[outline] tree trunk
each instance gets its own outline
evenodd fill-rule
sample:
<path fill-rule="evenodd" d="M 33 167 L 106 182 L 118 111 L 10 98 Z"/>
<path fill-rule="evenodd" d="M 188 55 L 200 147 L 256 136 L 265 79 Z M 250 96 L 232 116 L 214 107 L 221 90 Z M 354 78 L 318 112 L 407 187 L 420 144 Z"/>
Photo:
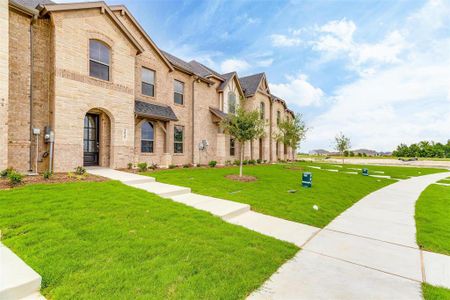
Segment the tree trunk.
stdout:
<path fill-rule="evenodd" d="M 239 177 L 242 177 L 243 173 L 243 166 L 244 150 L 244 142 L 240 142 L 240 149 L 241 147 L 240 155 L 241 159 L 240 160 L 240 164 Z"/>

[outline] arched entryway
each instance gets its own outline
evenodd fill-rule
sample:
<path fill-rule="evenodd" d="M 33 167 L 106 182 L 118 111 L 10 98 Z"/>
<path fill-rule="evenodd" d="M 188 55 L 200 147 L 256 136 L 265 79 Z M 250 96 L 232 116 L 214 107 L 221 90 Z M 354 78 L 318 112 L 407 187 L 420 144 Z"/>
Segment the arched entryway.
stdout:
<path fill-rule="evenodd" d="M 109 167 L 111 162 L 111 120 L 107 113 L 100 109 L 91 109 L 86 114 L 84 118 L 83 139 L 83 166 L 100 166 Z"/>

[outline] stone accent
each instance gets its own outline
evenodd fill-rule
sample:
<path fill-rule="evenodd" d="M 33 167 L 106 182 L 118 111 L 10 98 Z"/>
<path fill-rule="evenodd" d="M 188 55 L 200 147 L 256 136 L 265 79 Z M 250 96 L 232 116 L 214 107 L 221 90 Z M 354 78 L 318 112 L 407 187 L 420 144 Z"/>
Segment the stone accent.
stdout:
<path fill-rule="evenodd" d="M 8 1 L 0 1 L 0 36 L 2 37 L 0 40 L 0 171 L 6 168 L 8 164 L 8 116 L 9 82 L 9 16 Z"/>

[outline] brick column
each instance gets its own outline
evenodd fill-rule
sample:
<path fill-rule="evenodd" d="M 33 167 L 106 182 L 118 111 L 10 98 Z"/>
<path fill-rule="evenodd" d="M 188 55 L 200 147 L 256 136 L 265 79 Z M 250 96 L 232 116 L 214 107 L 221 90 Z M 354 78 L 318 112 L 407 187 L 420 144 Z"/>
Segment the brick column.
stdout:
<path fill-rule="evenodd" d="M 225 134 L 221 133 L 217 133 L 216 138 L 217 146 L 216 144 L 217 161 L 219 165 L 223 165 L 225 164 L 226 152 L 226 143 Z"/>
<path fill-rule="evenodd" d="M 0 40 L 0 171 L 6 168 L 8 164 L 8 154 L 7 150 L 8 142 L 8 105 L 9 83 L 9 16 L 8 1 L 0 1 L 0 36 L 2 37 Z"/>

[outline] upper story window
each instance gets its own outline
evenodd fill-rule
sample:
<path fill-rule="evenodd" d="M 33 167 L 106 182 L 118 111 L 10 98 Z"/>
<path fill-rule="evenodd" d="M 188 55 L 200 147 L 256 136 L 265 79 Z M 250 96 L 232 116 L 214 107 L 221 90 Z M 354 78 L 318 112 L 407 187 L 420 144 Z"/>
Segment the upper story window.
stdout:
<path fill-rule="evenodd" d="M 261 102 L 260 105 L 260 118 L 263 119 L 265 118 L 265 106 L 264 102 Z"/>
<path fill-rule="evenodd" d="M 89 76 L 109 81 L 110 79 L 110 48 L 105 44 L 97 40 L 89 40 Z"/>
<path fill-rule="evenodd" d="M 174 126 L 174 153 L 183 153 L 184 131 L 184 127 L 182 126 Z"/>
<path fill-rule="evenodd" d="M 230 91 L 228 94 L 228 113 L 230 113 L 234 114 L 236 111 L 236 97 L 235 93 Z"/>
<path fill-rule="evenodd" d="M 141 90 L 143 95 L 150 96 L 154 96 L 155 90 L 155 71 L 149 69 L 144 67 L 142 67 L 141 74 L 141 82 L 142 80 L 141 86 Z"/>
<path fill-rule="evenodd" d="M 184 83 L 180 81 L 176 80 L 174 80 L 174 103 L 182 105 L 184 104 Z"/>
<path fill-rule="evenodd" d="M 281 120 L 281 112 L 279 111 L 277 111 L 277 125 L 279 125 Z"/>
<path fill-rule="evenodd" d="M 148 153 L 153 153 L 154 151 L 154 128 L 152 123 L 148 122 L 143 122 L 142 126 L 141 127 L 141 152 Z"/>

